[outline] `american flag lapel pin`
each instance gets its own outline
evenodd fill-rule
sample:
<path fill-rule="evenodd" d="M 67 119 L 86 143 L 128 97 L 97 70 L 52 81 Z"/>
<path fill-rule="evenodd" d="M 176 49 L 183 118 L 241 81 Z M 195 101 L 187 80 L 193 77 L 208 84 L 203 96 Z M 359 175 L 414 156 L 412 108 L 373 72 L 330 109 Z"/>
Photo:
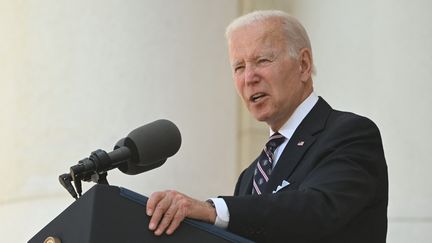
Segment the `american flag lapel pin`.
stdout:
<path fill-rule="evenodd" d="M 305 142 L 303 141 L 299 141 L 297 144 L 297 146 L 303 146 Z"/>

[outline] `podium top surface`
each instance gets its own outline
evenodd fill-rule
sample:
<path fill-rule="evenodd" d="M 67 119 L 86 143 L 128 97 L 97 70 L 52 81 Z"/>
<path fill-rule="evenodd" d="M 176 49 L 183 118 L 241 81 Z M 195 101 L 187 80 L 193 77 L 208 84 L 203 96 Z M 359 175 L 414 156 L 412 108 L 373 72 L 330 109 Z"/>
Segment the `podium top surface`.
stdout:
<path fill-rule="evenodd" d="M 150 219 L 145 212 L 146 205 L 148 198 L 142 195 L 125 188 L 106 185 L 95 185 L 90 189 L 81 197 L 70 205 L 32 238 L 28 243 L 39 243 L 50 237 L 54 237 L 60 239 L 62 243 L 97 243 L 101 242 L 106 243 L 117 243 L 122 242 L 131 243 L 154 242 L 160 243 L 181 242 L 196 242 L 217 243 L 240 242 L 248 243 L 252 241 L 239 236 L 210 224 L 191 219 L 185 219 L 180 225 L 174 234 L 170 235 L 155 236 L 153 232 L 147 229 Z"/>
<path fill-rule="evenodd" d="M 210 224 L 195 220 L 186 218 L 183 222 L 187 224 L 192 225 L 211 234 L 215 234 L 222 238 L 223 238 L 231 242 L 248 243 L 253 243 L 253 241 L 242 237 Z M 119 186 L 120 191 L 120 195 L 138 203 L 144 206 L 146 206 L 148 198 L 145 196 L 137 193 L 128 189 Z"/>

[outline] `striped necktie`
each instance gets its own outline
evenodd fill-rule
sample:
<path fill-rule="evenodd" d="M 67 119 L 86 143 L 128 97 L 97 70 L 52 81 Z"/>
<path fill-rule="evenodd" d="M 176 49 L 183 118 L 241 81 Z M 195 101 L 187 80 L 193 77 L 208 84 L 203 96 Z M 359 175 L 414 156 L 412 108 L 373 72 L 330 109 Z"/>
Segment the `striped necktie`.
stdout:
<path fill-rule="evenodd" d="M 270 137 L 263 150 L 259 157 L 258 157 L 253 179 L 253 185 L 252 194 L 256 194 L 261 195 L 264 191 L 265 185 L 266 185 L 270 177 L 272 171 L 274 160 L 274 152 L 276 148 L 284 142 L 285 137 L 277 132 Z"/>

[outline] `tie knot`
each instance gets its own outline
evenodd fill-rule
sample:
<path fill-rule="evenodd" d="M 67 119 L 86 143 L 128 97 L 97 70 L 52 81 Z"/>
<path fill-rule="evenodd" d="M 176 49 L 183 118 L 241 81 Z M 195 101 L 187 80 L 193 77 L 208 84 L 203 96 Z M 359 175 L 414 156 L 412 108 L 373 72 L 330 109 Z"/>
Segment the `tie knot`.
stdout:
<path fill-rule="evenodd" d="M 267 149 L 271 151 L 273 153 L 275 149 L 285 141 L 285 137 L 279 133 L 277 132 L 270 137 L 268 142 L 266 144 Z"/>

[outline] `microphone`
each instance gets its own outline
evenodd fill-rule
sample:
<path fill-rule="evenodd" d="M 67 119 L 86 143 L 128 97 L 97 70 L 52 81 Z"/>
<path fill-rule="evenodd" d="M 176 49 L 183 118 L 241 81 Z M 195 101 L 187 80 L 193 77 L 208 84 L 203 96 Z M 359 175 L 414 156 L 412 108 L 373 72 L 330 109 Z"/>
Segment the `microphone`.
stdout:
<path fill-rule="evenodd" d="M 179 150 L 181 143 L 181 136 L 180 132 L 175 124 L 168 120 L 161 119 L 139 127 L 132 131 L 124 138 L 117 142 L 113 151 L 108 153 L 100 149 L 91 153 L 90 157 L 82 160 L 77 164 L 70 168 L 70 174 L 80 197 L 81 191 L 81 180 L 88 181 L 92 180 L 98 182 L 102 182 L 107 184 L 106 177 L 106 171 L 116 168 L 126 174 L 133 175 L 141 173 L 158 167 L 165 163 L 165 161 Z M 63 179 L 64 184 L 68 181 Z"/>
<path fill-rule="evenodd" d="M 133 175 L 141 173 L 161 166 L 167 159 L 167 158 L 172 156 L 179 150 L 181 143 L 181 134 L 175 124 L 167 120 L 158 120 L 154 122 L 140 127 L 129 133 L 127 137 L 120 140 L 115 146 L 113 152 L 126 147 L 130 149 L 131 155 L 127 161 L 119 166 L 119 170 L 126 174 Z"/>
<path fill-rule="evenodd" d="M 121 165 L 117 168 L 121 171 L 126 174 L 130 175 L 134 175 L 139 174 L 144 172 L 158 167 L 162 165 L 167 160 L 165 159 L 161 159 L 160 161 L 156 161 L 152 163 L 146 163 L 148 164 L 144 165 L 141 163 L 134 162 L 133 160 L 128 160 L 124 163 L 120 164 Z M 114 150 L 116 150 L 125 146 L 125 138 L 124 138 L 117 142 L 117 143 L 114 148 Z"/>

